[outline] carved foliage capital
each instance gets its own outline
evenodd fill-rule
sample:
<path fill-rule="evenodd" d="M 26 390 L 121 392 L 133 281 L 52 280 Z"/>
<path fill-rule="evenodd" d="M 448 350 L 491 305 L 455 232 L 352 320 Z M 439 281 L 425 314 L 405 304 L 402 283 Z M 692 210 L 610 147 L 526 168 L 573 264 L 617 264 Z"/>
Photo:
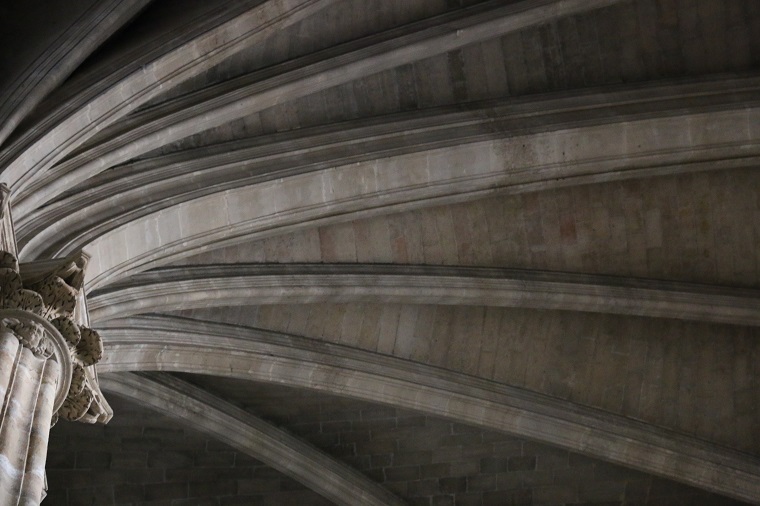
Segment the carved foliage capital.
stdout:
<path fill-rule="evenodd" d="M 46 359 L 51 357 L 54 353 L 55 349 L 53 344 L 43 328 L 37 323 L 30 321 L 24 321 L 14 318 L 4 318 L 0 320 L 0 332 L 10 332 L 16 337 L 23 346 L 31 350 L 35 356 Z"/>
<path fill-rule="evenodd" d="M 97 332 L 75 321 L 78 296 L 83 284 L 83 265 L 75 260 L 61 264 L 44 275 L 35 274 L 30 282 L 23 282 L 16 257 L 7 252 L 0 251 L 0 308 L 21 310 L 38 316 L 50 322 L 65 340 L 73 367 L 73 373 L 68 393 L 54 420 L 59 416 L 69 420 L 82 420 L 90 422 L 107 420 L 111 415 L 101 395 L 94 371 L 87 371 L 103 357 L 103 347 L 101 339 Z M 24 346 L 31 350 L 38 356 L 48 358 L 53 355 L 54 346 L 46 336 L 46 331 L 39 324 L 15 318 L 7 318 L 0 321 L 0 331 L 12 332 Z"/>

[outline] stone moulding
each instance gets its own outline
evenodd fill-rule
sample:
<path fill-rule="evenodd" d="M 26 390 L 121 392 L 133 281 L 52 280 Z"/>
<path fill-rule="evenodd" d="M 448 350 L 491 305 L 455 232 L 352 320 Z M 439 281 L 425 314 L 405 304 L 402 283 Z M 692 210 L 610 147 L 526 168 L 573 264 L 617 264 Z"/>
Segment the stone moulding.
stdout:
<path fill-rule="evenodd" d="M 328 302 L 332 303 L 351 302 L 463 305 L 565 310 L 655 317 L 728 324 L 760 326 L 760 294 L 758 290 L 630 278 L 532 270 L 487 268 L 344 264 L 222 264 L 165 268 L 139 274 L 92 294 L 90 304 L 92 319 L 100 321 L 142 313 L 217 306 Z"/>
<path fill-rule="evenodd" d="M 129 398 L 202 431 L 267 464 L 300 482 L 340 506 L 402 506 L 406 503 L 381 486 L 359 472 L 284 431 L 217 397 L 174 377 L 160 374 L 124 374 L 103 376 L 103 385 L 106 390 Z"/>
<path fill-rule="evenodd" d="M 93 4 L 50 45 L 9 87 L 9 91 L 0 100 L 0 143 L 6 140 L 18 125 L 46 95 L 67 78 L 79 64 L 110 36 L 128 21 L 151 0 L 108 0 Z"/>
<path fill-rule="evenodd" d="M 60 417 L 71 421 L 98 422 L 106 423 L 113 415 L 99 388 L 96 373 L 92 366 L 102 358 L 103 348 L 99 334 L 87 326 L 85 312 L 80 303 L 83 296 L 83 277 L 88 257 L 82 254 L 66 259 L 19 266 L 14 255 L 6 251 L 0 251 L 0 315 L 3 327 L 14 333 L 22 344 L 39 356 L 45 358 L 54 357 L 62 366 L 56 396 L 54 418 Z"/>
<path fill-rule="evenodd" d="M 167 371 L 224 376 L 309 389 L 418 411 L 559 446 L 566 449 L 689 484 L 693 486 L 753 503 L 760 501 L 760 460 L 754 456 L 618 415 L 472 376 L 389 356 L 296 336 L 258 329 L 166 316 L 131 318 L 102 325 L 104 339 L 113 353 L 98 366 L 103 373 L 118 373 L 130 371 Z"/>
<path fill-rule="evenodd" d="M 126 164 L 88 180 L 88 192 L 76 192 L 27 215 L 17 223 L 20 247 L 26 257 L 43 257 L 60 255 L 79 248 L 96 237 L 147 214 L 211 194 L 340 165 L 499 138 L 522 137 L 608 124 L 616 126 L 644 119 L 660 118 L 664 120 L 688 110 L 690 114 L 742 109 L 760 101 L 760 77 L 753 75 L 724 81 L 706 80 L 680 80 L 653 86 L 609 86 L 600 101 L 600 90 L 557 93 L 482 103 L 465 109 L 454 107 L 391 115 L 378 119 L 356 121 L 253 138 L 161 156 Z M 746 144 L 735 148 L 735 155 L 745 157 L 741 161 L 734 158 L 732 166 L 753 163 L 760 149 Z M 663 171 L 678 171 L 671 166 Z"/>
<path fill-rule="evenodd" d="M 757 142 L 760 108 L 750 107 L 631 121 L 479 142 L 336 166 L 223 191 L 175 203 L 143 215 L 127 215 L 114 230 L 107 222 L 88 238 L 65 228 L 45 231 L 45 235 L 64 247 L 60 254 L 87 247 L 97 259 L 88 273 L 88 286 L 93 289 L 139 271 L 145 270 L 207 250 L 319 226 L 500 195 L 509 195 L 627 179 L 756 166 L 760 146 Z M 25 255 L 37 256 L 39 245 L 25 244 Z"/>
<path fill-rule="evenodd" d="M 223 124 L 274 105 L 372 74 L 516 31 L 561 17 L 611 5 L 622 0 L 566 0 L 560 1 L 532 0 L 504 6 L 499 0 L 490 2 L 493 11 L 480 12 L 481 8 L 471 8 L 476 14 L 449 22 L 438 20 L 434 26 L 401 35 L 394 31 L 395 39 L 384 41 L 324 60 L 264 81 L 245 84 L 222 93 L 217 93 L 193 107 L 187 106 L 156 125 L 133 129 L 100 149 L 68 160 L 44 172 L 32 182 L 22 185 L 17 206 L 25 215 L 41 204 L 43 200 L 60 194 L 80 182 L 112 166 L 168 143 Z M 29 164 L 23 156 L 10 167 L 14 176 Z"/>
<path fill-rule="evenodd" d="M 333 0 L 282 0 L 262 2 L 236 17 L 206 31 L 179 47 L 174 48 L 142 66 L 58 121 L 50 125 L 38 135 L 32 127 L 23 144 L 0 154 L 0 165 L 5 166 L 4 175 L 17 194 L 15 205 L 22 216 L 55 192 L 64 191 L 69 184 L 60 185 L 66 178 L 56 172 L 53 181 L 46 179 L 40 184 L 40 178 L 55 172 L 50 170 L 57 162 L 80 146 L 82 141 L 166 90 L 204 71 L 237 52 L 263 40 L 275 31 L 288 26 L 330 4 Z M 32 189 L 43 189 L 36 194 Z"/>

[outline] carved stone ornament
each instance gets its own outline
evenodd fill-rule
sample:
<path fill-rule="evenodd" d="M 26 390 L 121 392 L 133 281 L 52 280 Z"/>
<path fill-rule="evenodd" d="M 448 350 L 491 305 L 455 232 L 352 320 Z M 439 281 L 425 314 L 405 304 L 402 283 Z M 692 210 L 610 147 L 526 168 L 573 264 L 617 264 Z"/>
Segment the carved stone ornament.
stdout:
<path fill-rule="evenodd" d="M 31 350 L 35 356 L 42 358 L 49 358 L 54 355 L 55 350 L 54 345 L 42 326 L 32 321 L 25 321 L 14 318 L 3 318 L 0 322 L 0 332 L 10 332 L 16 336 L 23 346 Z"/>
<path fill-rule="evenodd" d="M 83 272 L 86 262 L 86 256 L 61 262 L 49 269 L 49 264 L 30 268 L 30 274 L 20 272 L 18 260 L 10 252 L 0 251 L 0 309 L 5 310 L 0 321 L 0 331 L 11 331 L 21 343 L 36 355 L 45 358 L 66 353 L 59 361 L 68 362 L 71 366 L 65 368 L 69 377 L 65 383 L 68 391 L 56 403 L 53 424 L 59 417 L 69 420 L 79 420 L 91 423 L 108 421 L 112 413 L 100 392 L 93 366 L 103 357 L 103 348 L 101 339 L 97 332 L 77 322 L 77 301 L 83 286 Z M 57 347 L 64 349 L 56 354 Z"/>

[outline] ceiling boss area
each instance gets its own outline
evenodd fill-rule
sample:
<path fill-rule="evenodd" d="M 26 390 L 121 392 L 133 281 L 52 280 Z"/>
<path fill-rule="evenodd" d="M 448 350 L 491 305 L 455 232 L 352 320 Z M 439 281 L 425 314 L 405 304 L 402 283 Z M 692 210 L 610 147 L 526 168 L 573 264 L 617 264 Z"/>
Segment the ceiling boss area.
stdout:
<path fill-rule="evenodd" d="M 760 6 L 750 0 L 31 0 L 0 7 L 0 368 L 0 504 L 14 505 L 288 506 L 717 505 L 760 504 Z"/>

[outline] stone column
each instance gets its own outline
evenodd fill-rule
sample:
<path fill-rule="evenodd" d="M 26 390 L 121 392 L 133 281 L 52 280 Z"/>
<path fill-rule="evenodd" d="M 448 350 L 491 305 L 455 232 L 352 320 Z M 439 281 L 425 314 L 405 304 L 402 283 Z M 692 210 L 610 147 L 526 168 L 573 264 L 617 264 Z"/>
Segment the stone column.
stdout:
<path fill-rule="evenodd" d="M 101 394 L 93 365 L 101 359 L 103 350 L 99 335 L 87 326 L 88 320 L 84 295 L 84 271 L 88 257 L 81 253 L 65 259 L 56 259 L 19 265 L 16 256 L 16 247 L 7 189 L 0 185 L 0 506 L 38 505 L 45 496 L 45 465 L 50 427 L 60 418 L 91 423 L 106 423 L 112 417 L 112 411 Z"/>
<path fill-rule="evenodd" d="M 72 362 L 62 337 L 53 326 L 40 317 L 26 311 L 16 310 L 0 310 L 0 394 L 2 398 L 0 430 L 0 505 L 37 505 L 44 498 L 45 480 L 44 470 L 49 432 L 53 418 L 53 413 L 62 406 L 70 385 L 67 376 L 72 371 Z"/>

